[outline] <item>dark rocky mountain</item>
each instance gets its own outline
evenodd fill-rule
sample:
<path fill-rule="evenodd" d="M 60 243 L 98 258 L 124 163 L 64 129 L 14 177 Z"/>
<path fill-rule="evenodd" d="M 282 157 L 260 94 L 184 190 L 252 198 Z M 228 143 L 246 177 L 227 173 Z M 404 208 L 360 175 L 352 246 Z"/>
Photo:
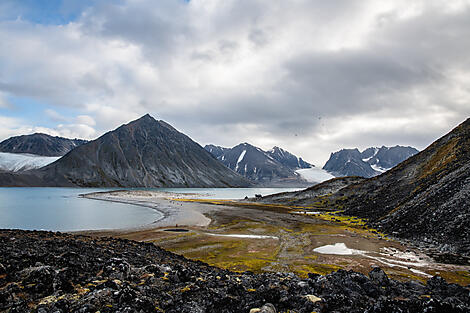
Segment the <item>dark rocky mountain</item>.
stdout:
<path fill-rule="evenodd" d="M 203 148 L 210 153 L 215 157 L 218 159 L 220 157 L 227 151 L 230 149 L 219 146 L 213 145 L 207 145 Z"/>
<path fill-rule="evenodd" d="M 359 176 L 369 178 L 381 174 L 419 152 L 418 150 L 412 147 L 405 147 L 401 146 L 389 147 L 382 146 L 381 148 L 368 148 L 362 152 L 357 149 L 343 149 L 332 154 L 322 169 L 326 170 L 336 176 Z"/>
<path fill-rule="evenodd" d="M 305 185 L 308 183 L 299 176 L 295 171 L 296 167 L 292 168 L 283 164 L 268 153 L 259 148 L 247 143 L 243 143 L 231 148 L 225 148 L 209 145 L 204 148 L 208 151 L 211 151 L 215 157 L 227 167 L 256 183 L 259 185 L 272 186 L 295 184 L 293 185 Z M 287 162 L 288 158 L 280 158 L 282 162 Z M 297 158 L 296 164 L 301 163 Z"/>
<path fill-rule="evenodd" d="M 333 179 L 322 184 L 324 190 L 328 184 L 337 184 L 339 179 L 346 186 L 332 194 L 324 193 L 314 194 L 310 197 L 305 197 L 301 194 L 290 194 L 275 198 L 276 202 L 291 203 L 295 200 L 298 205 L 314 206 L 320 202 L 324 208 L 344 210 L 345 214 L 367 218 L 373 226 L 396 237 L 409 240 L 419 246 L 436 249 L 439 253 L 443 253 L 454 262 L 468 262 L 470 253 L 470 118 L 422 151 L 381 175 L 358 182 L 346 182 L 344 178 Z"/>
<path fill-rule="evenodd" d="M 300 169 L 304 169 L 313 167 L 313 165 L 307 162 L 306 162 L 302 159 L 283 149 L 276 146 L 271 149 L 266 153 L 283 165 L 291 169 L 295 170 Z"/>
<path fill-rule="evenodd" d="M 249 186 L 249 182 L 238 174 L 228 169 L 215 159 L 198 144 L 163 121 L 157 121 L 148 114 L 141 118 L 107 133 L 95 140 L 76 148 L 57 161 L 45 167 L 27 174 L 39 176 L 42 180 L 41 185 L 96 187 L 108 186 L 131 187 L 230 187 Z M 25 182 L 19 177 L 0 175 L 0 183 L 8 179 L 11 183 L 17 181 Z"/>
<path fill-rule="evenodd" d="M 71 139 L 60 137 L 56 137 L 41 133 L 34 133 L 36 134 L 18 136 L 12 137 L 5 140 L 0 143 L 0 152 L 19 153 L 25 153 L 46 156 L 62 156 L 64 155 L 76 147 L 86 143 L 86 140 L 76 139 Z"/>
<path fill-rule="evenodd" d="M 358 149 L 344 149 L 337 152 L 331 154 L 329 159 L 324 166 L 323 169 L 331 173 L 335 176 L 353 176 L 370 177 L 380 174 L 372 168 L 371 165 L 362 160 L 361 154 Z"/>
<path fill-rule="evenodd" d="M 375 268 L 367 275 L 351 271 L 339 270 L 325 276 L 311 273 L 305 279 L 289 273 L 269 273 L 255 274 L 251 272 L 237 273 L 210 266 L 200 261 L 192 261 L 162 249 L 153 244 L 106 237 L 92 237 L 39 231 L 1 230 L 0 238 L 0 312 L 149 312 L 190 313 L 201 312 L 214 313 L 263 312 L 267 313 L 284 312 L 308 313 L 313 312 L 451 312 L 463 313 L 470 311 L 470 296 L 467 288 L 454 284 L 448 284 L 443 278 L 436 276 L 423 283 L 416 281 L 402 282 L 389 278 L 383 270 Z"/>

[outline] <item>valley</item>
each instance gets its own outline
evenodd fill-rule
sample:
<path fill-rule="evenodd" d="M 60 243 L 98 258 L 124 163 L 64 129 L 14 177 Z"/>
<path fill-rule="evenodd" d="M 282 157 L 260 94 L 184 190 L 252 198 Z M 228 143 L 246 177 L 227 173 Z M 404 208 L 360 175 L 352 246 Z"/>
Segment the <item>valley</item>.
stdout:
<path fill-rule="evenodd" d="M 109 236 L 153 243 L 160 247 L 194 260 L 199 260 L 211 265 L 238 272 L 251 271 L 256 273 L 269 272 L 292 272 L 302 277 L 306 277 L 308 273 L 328 274 L 339 269 L 359 271 L 366 274 L 376 267 L 381 267 L 392 278 L 405 281 L 414 280 L 425 281 L 435 275 L 440 275 L 450 282 L 466 285 L 470 284 L 470 265 L 458 265 L 439 263 L 418 249 L 413 249 L 366 226 L 363 220 L 355 218 L 347 218 L 336 213 L 323 210 L 312 212 L 311 208 L 305 208 L 297 206 L 272 205 L 249 201 L 202 199 L 196 194 L 177 194 L 134 190 L 84 195 L 90 198 L 136 204 L 155 208 L 167 213 L 168 217 L 144 229 L 128 230 L 79 232 L 94 236 Z M 315 252 L 321 247 L 334 248 L 326 253 Z M 339 249 L 334 249 L 335 244 Z"/>

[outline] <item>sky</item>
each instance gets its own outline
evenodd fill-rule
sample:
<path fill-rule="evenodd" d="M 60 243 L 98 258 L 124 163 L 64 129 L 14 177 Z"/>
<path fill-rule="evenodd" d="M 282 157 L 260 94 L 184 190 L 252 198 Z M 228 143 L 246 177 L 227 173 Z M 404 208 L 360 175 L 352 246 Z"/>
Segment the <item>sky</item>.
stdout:
<path fill-rule="evenodd" d="M 363 0 L 359 1 L 323 0 L 158 0 L 1 0 L 0 5 L 0 140 L 16 135 L 40 132 L 72 138 L 94 139 L 108 131 L 148 113 L 158 120 L 164 120 L 202 145 L 213 144 L 230 147 L 245 141 L 267 150 L 278 145 L 318 166 L 323 166 L 331 152 L 344 148 L 403 145 L 423 149 L 470 116 L 470 0 Z"/>

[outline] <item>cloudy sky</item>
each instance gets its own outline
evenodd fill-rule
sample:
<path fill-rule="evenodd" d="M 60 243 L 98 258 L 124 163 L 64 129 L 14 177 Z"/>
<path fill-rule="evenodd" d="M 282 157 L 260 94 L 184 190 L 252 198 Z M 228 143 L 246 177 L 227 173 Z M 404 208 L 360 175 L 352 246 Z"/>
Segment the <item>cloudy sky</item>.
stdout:
<path fill-rule="evenodd" d="M 203 145 L 210 143 L 230 147 L 242 142 L 249 142 L 265 149 L 278 145 L 322 167 L 331 152 L 343 148 L 389 145 L 411 145 L 421 149 L 470 116 L 470 1 L 449 0 L 362 0 L 358 1 L 322 0 L 132 0 L 110 1 L 76 0 L 1 0 L 0 5 L 0 141 L 10 136 L 35 132 L 91 139 L 146 113 L 168 122 Z"/>

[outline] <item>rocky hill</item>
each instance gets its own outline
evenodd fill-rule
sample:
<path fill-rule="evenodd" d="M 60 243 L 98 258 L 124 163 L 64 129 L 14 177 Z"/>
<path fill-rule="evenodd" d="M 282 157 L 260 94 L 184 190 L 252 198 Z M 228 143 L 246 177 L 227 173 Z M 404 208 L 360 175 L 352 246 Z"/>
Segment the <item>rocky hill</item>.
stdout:
<path fill-rule="evenodd" d="M 267 186 L 286 185 L 308 185 L 308 182 L 303 179 L 300 175 L 295 172 L 297 165 L 307 166 L 307 164 L 283 149 L 284 155 L 275 152 L 281 152 L 280 148 L 267 153 L 266 151 L 247 143 L 243 143 L 231 148 L 225 148 L 209 145 L 205 146 L 205 149 L 210 152 L 221 162 L 227 167 L 259 185 Z M 295 164 L 291 164 L 295 160 Z"/>
<path fill-rule="evenodd" d="M 163 121 L 157 121 L 148 114 L 141 118 L 107 133 L 95 140 L 80 146 L 71 151 L 57 161 L 41 169 L 27 173 L 41 178 L 41 185 L 50 186 L 115 187 L 233 187 L 248 186 L 250 182 L 221 164 L 199 145 Z M 0 174 L 0 183 L 5 186 L 5 181 L 11 183 L 28 181 L 22 177 L 11 175 L 7 176 Z"/>
<path fill-rule="evenodd" d="M 2 230 L 0 236 L 0 311 L 5 312 L 166 312 L 170 313 L 225 312 L 262 312 L 266 313 L 287 312 L 295 313 L 326 312 L 468 312 L 470 308 L 469 288 L 447 283 L 438 276 L 429 279 L 425 285 L 416 281 L 401 282 L 390 279 L 380 268 L 373 269 L 368 276 L 351 271 L 340 270 L 325 276 L 310 274 L 304 280 L 290 273 L 275 273 L 255 274 L 250 272 L 236 273 L 213 267 L 198 261 L 191 261 L 157 247 L 150 243 L 140 243 L 122 239 L 96 238 L 58 233 Z"/>
<path fill-rule="evenodd" d="M 357 149 L 345 149 L 332 153 L 329 159 L 322 169 L 326 170 L 336 176 L 359 176 L 369 178 L 380 174 L 392 168 L 403 161 L 419 152 L 417 149 L 410 147 L 397 146 L 393 147 L 388 147 L 382 146 L 381 148 L 371 147 L 373 148 L 368 148 L 361 152 Z"/>
<path fill-rule="evenodd" d="M 367 218 L 383 231 L 427 245 L 437 246 L 442 251 L 470 256 L 470 186 L 470 118 L 449 133 L 435 142 L 423 151 L 403 162 L 391 170 L 377 177 L 370 179 L 359 185 L 352 185 L 342 190 L 345 198 L 342 204 L 347 213 Z"/>
<path fill-rule="evenodd" d="M 34 133 L 36 134 L 18 136 L 12 137 L 5 140 L 0 143 L 0 152 L 17 153 L 25 153 L 43 156 L 55 157 L 64 155 L 76 147 L 88 142 L 86 140 L 76 139 L 71 139 L 60 137 L 56 137 L 41 133 Z"/>

